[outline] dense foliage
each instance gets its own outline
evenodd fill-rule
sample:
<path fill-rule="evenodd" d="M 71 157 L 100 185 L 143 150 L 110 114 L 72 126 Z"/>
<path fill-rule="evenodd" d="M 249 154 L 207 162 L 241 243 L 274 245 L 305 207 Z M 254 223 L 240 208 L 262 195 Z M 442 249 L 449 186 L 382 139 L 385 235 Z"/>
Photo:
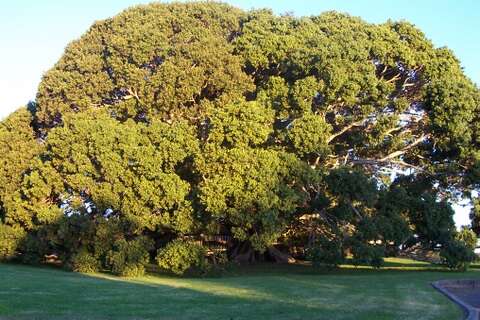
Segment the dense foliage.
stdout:
<path fill-rule="evenodd" d="M 460 241 L 464 243 L 469 250 L 473 250 L 476 248 L 477 244 L 477 236 L 474 231 L 465 226 L 456 234 L 455 238 Z"/>
<path fill-rule="evenodd" d="M 336 240 L 332 240 L 325 238 L 323 238 L 318 240 L 308 248 L 306 256 L 308 260 L 312 261 L 313 266 L 319 267 L 326 266 L 331 268 L 336 267 L 342 263 L 345 259 L 343 250 L 342 243 Z"/>
<path fill-rule="evenodd" d="M 156 259 L 158 266 L 163 269 L 178 275 L 181 275 L 190 270 L 195 269 L 202 272 L 207 269 L 206 252 L 205 248 L 198 244 L 190 241 L 185 241 L 181 239 L 178 239 L 171 242 L 165 247 L 159 250 Z"/>
<path fill-rule="evenodd" d="M 470 217 L 472 224 L 472 230 L 478 235 L 476 236 L 480 236 L 480 198 L 476 198 L 473 202 L 473 206 L 470 213 Z"/>
<path fill-rule="evenodd" d="M 454 239 L 449 242 L 445 244 L 440 253 L 440 255 L 444 261 L 447 266 L 451 269 L 457 270 L 464 271 L 468 268 L 469 264 L 476 259 L 475 255 L 462 241 Z"/>
<path fill-rule="evenodd" d="M 446 259 L 457 244 L 449 199 L 460 194 L 469 194 L 480 187 L 480 90 L 464 74 L 458 61 L 448 48 L 435 48 L 416 27 L 406 22 L 367 23 L 358 18 L 333 12 L 310 17 L 277 16 L 268 10 L 243 11 L 224 4 L 205 2 L 156 4 L 133 7 L 112 18 L 97 22 L 79 39 L 69 44 L 58 63 L 43 76 L 35 102 L 0 123 L 0 259 L 19 258 L 26 262 L 40 262 L 52 255 L 75 270 L 93 272 L 103 267 L 123 276 L 141 275 L 158 250 L 158 265 L 177 274 L 202 265 L 207 249 L 199 245 L 207 236 L 225 236 L 223 247 L 231 260 L 250 261 L 267 258 L 287 262 L 286 255 L 308 256 L 320 265 L 337 266 L 347 254 L 356 262 L 381 267 L 384 255 L 396 253 L 399 248 L 418 243 L 431 250 L 443 245 Z M 187 238 L 197 242 L 181 242 Z"/>
<path fill-rule="evenodd" d="M 149 250 L 152 250 L 152 241 L 145 237 L 140 237 L 130 241 L 123 239 L 115 241 L 112 250 L 108 251 L 107 257 L 108 265 L 110 266 L 113 273 L 122 276 L 131 277 L 140 276 L 145 273 L 145 267 L 149 261 Z"/>
<path fill-rule="evenodd" d="M 72 257 L 70 264 L 72 271 L 83 273 L 94 273 L 99 271 L 101 266 L 98 260 L 92 254 L 85 250 L 79 252 Z"/>

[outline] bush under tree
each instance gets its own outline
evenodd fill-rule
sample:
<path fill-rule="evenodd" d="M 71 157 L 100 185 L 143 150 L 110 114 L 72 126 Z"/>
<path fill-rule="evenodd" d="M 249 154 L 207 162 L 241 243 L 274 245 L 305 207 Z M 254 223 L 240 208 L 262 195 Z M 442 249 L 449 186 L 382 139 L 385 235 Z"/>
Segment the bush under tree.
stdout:
<path fill-rule="evenodd" d="M 206 259 L 206 249 L 199 244 L 181 239 L 177 239 L 169 243 L 166 247 L 159 249 L 156 258 L 157 263 L 160 268 L 178 275 L 182 275 L 188 271 L 194 271 L 205 272 L 208 268 L 208 263 Z"/>
<path fill-rule="evenodd" d="M 443 246 L 440 252 L 440 256 L 448 268 L 455 270 L 463 271 L 467 270 L 471 262 L 475 261 L 476 257 L 471 248 L 462 241 L 454 239 L 451 240 Z"/>
<path fill-rule="evenodd" d="M 107 263 L 111 268 L 112 272 L 117 275 L 125 277 L 135 277 L 142 276 L 145 272 L 145 268 L 149 261 L 149 250 L 152 250 L 153 244 L 150 239 L 144 237 L 140 237 L 133 240 L 129 240 L 121 239 L 114 242 L 112 250 L 107 253 Z"/>
<path fill-rule="evenodd" d="M 341 264 L 345 261 L 345 255 L 344 255 L 342 243 L 336 239 L 320 238 L 322 239 L 317 240 L 314 244 L 307 249 L 307 259 L 312 261 L 313 266 L 319 267 L 324 266 L 331 268 L 336 267 Z"/>

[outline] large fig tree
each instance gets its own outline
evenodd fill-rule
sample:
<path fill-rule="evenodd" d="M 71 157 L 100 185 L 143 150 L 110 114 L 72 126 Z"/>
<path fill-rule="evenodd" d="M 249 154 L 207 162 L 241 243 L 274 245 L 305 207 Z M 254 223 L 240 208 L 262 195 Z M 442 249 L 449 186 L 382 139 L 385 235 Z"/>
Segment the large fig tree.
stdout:
<path fill-rule="evenodd" d="M 397 247 L 413 235 L 429 247 L 448 242 L 454 232 L 449 196 L 478 189 L 480 182 L 480 90 L 464 74 L 459 62 L 448 48 L 435 48 L 420 30 L 406 22 L 367 23 L 358 18 L 334 12 L 308 17 L 278 16 L 267 10 L 243 11 L 225 4 L 206 2 L 164 4 L 158 3 L 133 7 L 112 18 L 97 22 L 79 39 L 69 44 L 60 60 L 44 75 L 34 104 L 3 122 L 0 128 L 0 147 L 4 158 L 0 173 L 0 241 L 7 240 L 14 249 L 11 234 L 27 234 L 17 250 L 25 256 L 36 252 L 28 243 L 37 243 L 38 253 L 61 252 L 67 257 L 108 257 L 108 252 L 131 247 L 117 243 L 144 243 L 145 236 L 156 241 L 151 253 L 170 240 L 220 234 L 232 237 L 230 253 L 250 252 L 275 254 L 274 244 L 314 245 L 334 241 L 335 258 L 349 250 L 357 258 L 378 265 L 387 247 Z M 398 175 L 395 183 L 391 184 L 390 174 Z"/>

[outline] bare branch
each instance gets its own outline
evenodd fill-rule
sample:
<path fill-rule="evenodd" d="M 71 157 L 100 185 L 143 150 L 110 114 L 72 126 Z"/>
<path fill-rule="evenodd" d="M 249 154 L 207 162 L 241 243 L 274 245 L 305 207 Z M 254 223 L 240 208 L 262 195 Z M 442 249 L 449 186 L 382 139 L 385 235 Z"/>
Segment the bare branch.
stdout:
<path fill-rule="evenodd" d="M 358 210 L 352 203 L 349 203 L 350 206 L 355 213 L 359 219 L 362 219 L 363 218 L 359 211 Z"/>
<path fill-rule="evenodd" d="M 138 95 L 137 91 L 132 89 L 133 88 L 129 88 L 128 91 L 129 96 L 126 96 L 129 98 L 134 97 L 139 103 L 143 103 L 142 102 Z"/>
<path fill-rule="evenodd" d="M 412 168 L 420 172 L 424 172 L 425 170 L 422 168 L 405 162 L 401 160 L 393 160 L 389 162 L 396 165 L 397 165 L 401 167 L 405 167 Z"/>
<path fill-rule="evenodd" d="M 405 83 L 401 86 L 404 88 L 414 86 L 418 84 L 416 83 Z"/>
<path fill-rule="evenodd" d="M 388 68 L 388 65 L 385 64 L 383 69 L 380 74 L 383 75 L 384 75 Z"/>
<path fill-rule="evenodd" d="M 413 141 L 413 142 L 402 149 L 391 153 L 384 157 L 378 160 L 381 162 L 384 162 L 391 159 L 404 154 L 409 150 L 411 149 L 422 142 L 427 138 L 429 137 L 429 134 L 428 134 L 420 136 L 418 139 L 417 139 Z"/>
<path fill-rule="evenodd" d="M 320 161 L 320 156 L 317 156 L 314 162 L 311 166 L 312 169 L 315 169 L 318 165 Z"/>
<path fill-rule="evenodd" d="M 401 78 L 401 73 L 396 74 L 395 76 L 388 80 L 386 80 L 386 83 L 390 83 L 398 80 Z"/>
<path fill-rule="evenodd" d="M 391 135 L 391 133 L 399 130 L 403 129 L 403 127 L 396 127 L 392 128 L 388 130 L 383 134 L 387 135 Z M 405 130 L 402 132 L 406 132 L 410 130 L 407 130 L 409 129 Z"/>
<path fill-rule="evenodd" d="M 352 128 L 357 126 L 361 126 L 367 122 L 369 118 L 365 118 L 367 119 L 364 119 L 351 123 L 337 132 L 332 135 L 327 139 L 327 143 L 329 143 L 337 137 L 341 135 Z"/>
<path fill-rule="evenodd" d="M 426 171 L 422 168 L 405 162 L 401 160 L 389 160 L 383 161 L 376 159 L 354 159 L 356 160 L 351 160 L 350 163 L 355 164 L 364 165 L 385 166 L 390 164 L 393 165 L 400 167 L 412 168 L 420 172 Z"/>

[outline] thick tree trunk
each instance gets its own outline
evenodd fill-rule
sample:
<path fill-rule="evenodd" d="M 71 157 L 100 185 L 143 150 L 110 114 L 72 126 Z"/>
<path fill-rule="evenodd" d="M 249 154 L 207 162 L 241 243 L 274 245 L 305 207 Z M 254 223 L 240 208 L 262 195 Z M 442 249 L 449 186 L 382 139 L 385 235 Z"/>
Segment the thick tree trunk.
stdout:
<path fill-rule="evenodd" d="M 295 263 L 296 261 L 290 254 L 284 253 L 272 246 L 267 249 L 267 251 L 269 255 L 275 262 L 280 263 Z"/>
<path fill-rule="evenodd" d="M 253 248 L 251 246 L 248 242 L 242 242 L 234 245 L 233 249 L 230 254 L 230 259 L 235 262 L 240 263 L 250 263 L 255 261 L 255 257 Z"/>
<path fill-rule="evenodd" d="M 242 242 L 234 246 L 230 253 L 230 258 L 231 260 L 241 264 L 257 262 L 266 260 L 278 263 L 294 263 L 296 260 L 289 254 L 283 252 L 273 246 L 269 247 L 263 254 L 259 253 L 254 250 L 249 242 Z"/>

